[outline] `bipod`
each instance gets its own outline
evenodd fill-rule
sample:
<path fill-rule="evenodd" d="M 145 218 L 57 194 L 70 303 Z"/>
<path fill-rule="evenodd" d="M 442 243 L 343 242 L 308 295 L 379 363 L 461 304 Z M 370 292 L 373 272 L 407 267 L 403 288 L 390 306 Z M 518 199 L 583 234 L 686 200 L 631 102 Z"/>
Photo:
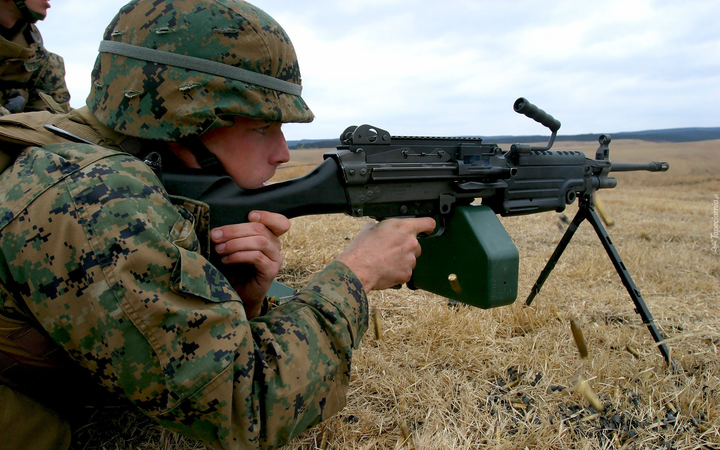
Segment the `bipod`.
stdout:
<path fill-rule="evenodd" d="M 667 364 L 677 373 L 678 368 L 671 356 L 663 337 L 655 325 L 653 318 L 647 306 L 604 227 L 593 207 L 592 196 L 580 198 L 578 211 L 546 265 L 532 289 L 530 294 L 526 301 L 526 305 L 529 306 L 554 268 L 557 262 L 569 243 L 581 223 L 585 220 L 591 223 L 596 232 L 635 306 L 635 310 L 641 317 L 651 334 Z"/>

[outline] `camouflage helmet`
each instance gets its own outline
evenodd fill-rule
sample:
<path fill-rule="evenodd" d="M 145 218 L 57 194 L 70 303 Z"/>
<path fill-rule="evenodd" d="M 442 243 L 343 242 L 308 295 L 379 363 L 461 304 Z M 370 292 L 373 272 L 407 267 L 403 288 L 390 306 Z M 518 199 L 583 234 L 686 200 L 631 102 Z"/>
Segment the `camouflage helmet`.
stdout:
<path fill-rule="evenodd" d="M 296 54 L 289 38 L 281 26 L 262 10 L 241 0 L 134 0 L 123 7 L 106 29 L 92 74 L 92 87 L 86 103 L 96 117 L 107 126 L 120 133 L 144 139 L 172 141 L 199 135 L 216 126 L 231 126 L 233 122 L 228 116 L 237 115 L 275 122 L 310 122 L 315 117 L 301 97 L 301 80 Z"/>

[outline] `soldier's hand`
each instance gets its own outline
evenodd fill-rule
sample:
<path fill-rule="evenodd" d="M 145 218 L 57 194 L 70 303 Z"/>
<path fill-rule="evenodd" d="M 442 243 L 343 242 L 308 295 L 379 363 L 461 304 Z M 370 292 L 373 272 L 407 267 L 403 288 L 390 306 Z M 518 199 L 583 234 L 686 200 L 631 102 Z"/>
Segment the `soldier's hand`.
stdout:
<path fill-rule="evenodd" d="M 421 247 L 416 237 L 421 233 L 432 233 L 435 227 L 435 221 L 431 218 L 414 218 L 410 219 L 389 219 L 379 223 L 369 224 L 364 227 L 346 250 L 336 259 L 347 265 L 358 277 L 366 291 L 384 289 L 405 283 L 411 278 L 412 272 L 416 264 L 416 258 L 421 254 Z"/>
<path fill-rule="evenodd" d="M 221 257 L 221 263 L 228 265 L 239 264 L 237 277 L 230 276 L 231 281 L 243 301 L 247 316 L 251 318 L 259 314 L 264 298 L 279 270 L 283 261 L 280 237 L 290 229 L 290 221 L 283 215 L 262 211 L 252 211 L 249 216 L 250 223 L 231 225 L 216 228 L 211 231 L 211 239 L 215 246 L 215 250 Z"/>

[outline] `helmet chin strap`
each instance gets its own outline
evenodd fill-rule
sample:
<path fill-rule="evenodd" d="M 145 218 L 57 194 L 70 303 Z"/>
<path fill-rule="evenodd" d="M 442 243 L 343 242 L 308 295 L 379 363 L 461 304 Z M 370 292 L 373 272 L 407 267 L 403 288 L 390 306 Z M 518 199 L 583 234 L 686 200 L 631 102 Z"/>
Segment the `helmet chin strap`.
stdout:
<path fill-rule="evenodd" d="M 23 19 L 29 23 L 35 23 L 40 20 L 40 21 L 45 19 L 46 15 L 30 10 L 26 5 L 25 1 L 21 0 L 14 0 L 15 5 L 17 6 L 21 13 Z"/>
<path fill-rule="evenodd" d="M 227 174 L 222 164 L 215 154 L 212 153 L 204 144 L 199 137 L 191 137 L 183 141 L 183 145 L 191 151 L 204 173 L 219 174 Z"/>

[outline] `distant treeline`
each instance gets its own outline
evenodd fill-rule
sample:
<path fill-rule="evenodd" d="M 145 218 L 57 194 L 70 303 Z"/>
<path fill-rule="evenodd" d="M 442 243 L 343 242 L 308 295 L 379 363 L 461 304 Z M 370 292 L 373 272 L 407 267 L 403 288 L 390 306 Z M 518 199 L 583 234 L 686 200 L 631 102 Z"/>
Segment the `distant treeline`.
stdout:
<path fill-rule="evenodd" d="M 720 139 L 720 127 L 708 127 L 706 128 L 684 128 L 612 133 L 611 137 L 615 140 L 620 139 L 634 139 L 655 142 L 690 142 Z M 534 135 L 532 136 L 470 136 L 474 137 L 482 137 L 486 143 L 522 143 L 547 141 L 548 135 Z M 341 144 L 338 138 L 337 139 L 304 140 L 288 141 L 289 149 L 303 149 L 334 148 Z M 600 134 L 581 134 L 579 135 L 558 135 L 555 141 L 596 141 Z"/>

